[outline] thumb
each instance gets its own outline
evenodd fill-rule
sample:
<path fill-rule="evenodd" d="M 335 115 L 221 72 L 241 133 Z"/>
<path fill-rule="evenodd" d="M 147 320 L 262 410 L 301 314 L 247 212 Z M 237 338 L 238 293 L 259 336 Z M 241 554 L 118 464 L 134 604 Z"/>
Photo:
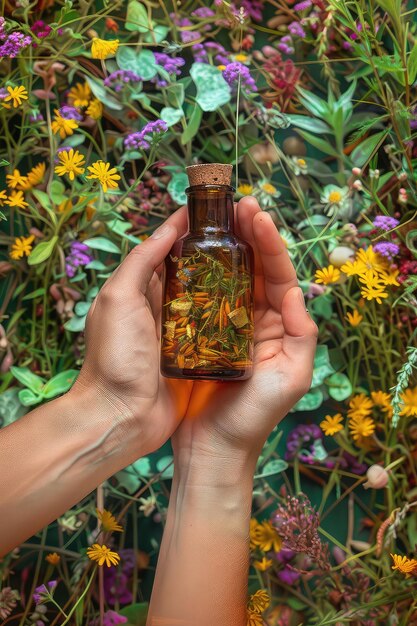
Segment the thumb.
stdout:
<path fill-rule="evenodd" d="M 303 292 L 299 287 L 293 287 L 286 292 L 282 302 L 281 314 L 285 333 L 283 341 L 283 350 L 287 357 L 296 364 L 297 376 L 302 380 L 308 382 L 308 387 L 310 385 L 317 340 L 318 328 L 306 310 Z"/>
<path fill-rule="evenodd" d="M 127 293 L 131 290 L 133 285 L 137 285 L 144 295 L 155 270 L 164 260 L 178 236 L 177 228 L 173 224 L 165 223 L 154 231 L 152 235 L 143 242 L 135 246 L 120 265 L 113 273 L 109 280 L 114 288 L 123 292 Z"/>

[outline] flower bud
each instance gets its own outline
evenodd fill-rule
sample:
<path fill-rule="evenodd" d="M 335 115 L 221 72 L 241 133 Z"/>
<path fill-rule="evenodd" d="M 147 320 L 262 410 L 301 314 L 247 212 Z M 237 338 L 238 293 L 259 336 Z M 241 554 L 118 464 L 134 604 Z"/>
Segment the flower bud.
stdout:
<path fill-rule="evenodd" d="M 357 167 L 353 167 L 355 168 L 352 168 L 352 174 L 356 176 L 359 176 L 362 172 L 361 168 Z"/>
<path fill-rule="evenodd" d="M 330 253 L 329 258 L 330 263 L 336 267 L 341 267 L 345 263 L 350 260 L 355 256 L 355 252 L 353 249 L 346 246 L 338 246 Z"/>
<path fill-rule="evenodd" d="M 389 475 L 386 469 L 378 465 L 373 465 L 368 468 L 366 475 L 368 480 L 363 485 L 365 489 L 371 488 L 378 489 L 386 487 L 388 483 L 389 479 Z"/>
<path fill-rule="evenodd" d="M 357 179 L 352 183 L 353 188 L 359 191 L 363 189 L 363 187 L 362 182 L 358 179 Z"/>

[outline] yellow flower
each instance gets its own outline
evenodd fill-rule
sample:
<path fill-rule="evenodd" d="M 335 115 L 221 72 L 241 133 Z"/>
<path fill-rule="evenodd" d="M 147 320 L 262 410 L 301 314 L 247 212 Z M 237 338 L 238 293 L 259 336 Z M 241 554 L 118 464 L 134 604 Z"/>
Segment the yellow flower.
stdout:
<path fill-rule="evenodd" d="M 366 286 L 361 289 L 361 296 L 370 301 L 375 299 L 378 304 L 382 304 L 382 298 L 388 297 L 388 293 L 383 290 L 383 287 Z"/>
<path fill-rule="evenodd" d="M 226 65 L 220 64 L 222 65 L 218 65 L 217 68 L 220 71 L 224 71 L 226 69 Z"/>
<path fill-rule="evenodd" d="M 346 316 L 347 321 L 351 324 L 351 326 L 355 327 L 359 325 L 363 319 L 363 316 L 359 313 L 357 309 L 354 309 L 352 313 L 348 312 Z"/>
<path fill-rule="evenodd" d="M 269 595 L 265 590 L 260 589 L 249 597 L 247 603 L 247 607 L 248 611 L 260 614 L 270 605 L 271 599 Z"/>
<path fill-rule="evenodd" d="M 115 54 L 119 46 L 119 39 L 109 41 L 94 37 L 92 41 L 91 55 L 93 59 L 105 59 L 110 56 Z"/>
<path fill-rule="evenodd" d="M 265 520 L 258 524 L 257 526 L 253 531 L 252 543 L 257 547 L 259 547 L 262 551 L 266 552 L 270 550 L 274 550 L 275 552 L 279 552 L 282 545 L 282 541 L 277 532 L 270 521 Z"/>
<path fill-rule="evenodd" d="M 324 419 L 320 424 L 320 426 L 326 436 L 332 436 L 341 430 L 343 430 L 343 426 L 342 423 L 343 419 L 342 414 L 338 413 L 333 416 L 327 415 Z"/>
<path fill-rule="evenodd" d="M 109 531 L 111 532 L 116 531 L 123 532 L 122 526 L 118 524 L 115 517 L 108 511 L 104 509 L 102 510 L 96 509 L 97 514 L 98 518 L 101 523 L 101 529 L 105 531 Z"/>
<path fill-rule="evenodd" d="M 234 60 L 241 63 L 244 63 L 249 60 L 247 55 L 242 53 L 237 53 L 239 54 L 234 55 Z"/>
<path fill-rule="evenodd" d="M 49 563 L 53 565 L 57 565 L 60 562 L 61 558 L 56 552 L 52 553 L 49 553 L 45 558 L 45 560 Z"/>
<path fill-rule="evenodd" d="M 335 203 L 339 203 L 340 202 L 342 198 L 342 194 L 338 191 L 331 191 L 328 197 L 328 201 L 333 204 Z"/>
<path fill-rule="evenodd" d="M 394 564 L 392 567 L 393 570 L 397 570 L 402 573 L 406 574 L 406 578 L 410 577 L 411 574 L 417 574 L 417 560 L 413 559 L 410 559 L 405 556 L 401 556 L 396 554 L 390 554 L 394 562 Z"/>
<path fill-rule="evenodd" d="M 118 183 L 114 182 L 122 177 L 116 173 L 117 171 L 115 167 L 110 169 L 110 163 L 99 160 L 87 167 L 91 174 L 85 177 L 88 179 L 98 179 L 102 187 L 104 192 L 107 192 L 108 188 L 114 189 L 118 189 Z"/>
<path fill-rule="evenodd" d="M 237 191 L 239 194 L 244 195 L 251 195 L 253 192 L 253 186 L 249 184 L 242 184 L 238 186 Z"/>
<path fill-rule="evenodd" d="M 4 97 L 4 102 L 13 101 L 13 107 L 16 108 L 22 104 L 22 100 L 28 100 L 28 93 L 25 87 L 21 86 L 13 87 L 7 85 L 7 90 L 9 94 L 5 99 Z"/>
<path fill-rule="evenodd" d="M 273 563 L 272 559 L 267 559 L 264 555 L 261 560 L 257 560 L 253 562 L 253 566 L 258 570 L 261 571 L 265 571 L 271 567 Z"/>
<path fill-rule="evenodd" d="M 17 260 L 23 257 L 24 255 L 29 256 L 32 249 L 32 243 L 35 238 L 34 235 L 29 235 L 31 236 L 25 238 L 23 236 L 16 238 L 11 250 L 10 255 L 11 259 Z"/>
<path fill-rule="evenodd" d="M 16 188 L 27 182 L 27 177 L 20 174 L 20 172 L 18 169 L 14 169 L 13 174 L 7 174 L 6 176 L 7 184 L 9 188 Z"/>
<path fill-rule="evenodd" d="M 380 280 L 382 284 L 387 285 L 393 285 L 398 286 L 401 284 L 397 282 L 397 278 L 399 273 L 399 269 L 394 269 L 396 270 L 391 269 L 390 271 L 380 273 Z"/>
<path fill-rule="evenodd" d="M 76 107 L 87 107 L 92 96 L 91 88 L 86 80 L 84 84 L 78 83 L 69 90 L 68 97 L 68 102 Z"/>
<path fill-rule="evenodd" d="M 337 282 L 340 278 L 340 271 L 332 265 L 328 266 L 316 271 L 315 276 L 316 278 L 315 283 L 322 283 L 326 285 L 328 284 Z"/>
<path fill-rule="evenodd" d="M 60 138 L 63 139 L 73 134 L 74 130 L 78 128 L 78 124 L 75 120 L 71 119 L 67 119 L 63 117 L 60 113 L 58 109 L 54 109 L 55 115 L 54 121 L 51 122 L 51 127 L 54 134 L 57 134 L 59 131 Z"/>
<path fill-rule="evenodd" d="M 259 525 L 259 524 L 256 518 L 251 518 L 250 521 L 250 549 L 252 550 L 256 549 L 257 545 L 254 541 L 254 540 L 256 536 L 256 531 Z"/>
<path fill-rule="evenodd" d="M 361 416 L 366 416 L 370 414 L 372 410 L 373 404 L 371 400 L 366 395 L 362 393 L 356 395 L 352 397 L 349 403 L 348 417 L 351 418 Z"/>
<path fill-rule="evenodd" d="M 58 153 L 58 158 L 62 164 L 57 166 L 56 166 L 54 171 L 60 176 L 67 174 L 72 181 L 74 180 L 76 175 L 82 174 L 86 169 L 81 166 L 85 164 L 84 156 L 77 151 L 72 148 L 68 151 L 63 150 Z"/>
<path fill-rule="evenodd" d="M 276 193 L 277 191 L 276 187 L 270 183 L 265 183 L 261 185 L 261 189 L 266 193 L 272 195 Z"/>
<path fill-rule="evenodd" d="M 375 424 L 372 418 L 370 417 L 357 416 L 350 419 L 349 424 L 349 428 L 351 431 L 352 438 L 356 441 L 357 440 L 368 437 L 374 433 L 375 429 Z"/>
<path fill-rule="evenodd" d="M 96 120 L 97 120 L 101 118 L 103 113 L 103 106 L 101 102 L 97 99 L 93 99 L 86 110 L 87 115 Z"/>
<path fill-rule="evenodd" d="M 366 272 L 367 266 L 361 261 L 356 260 L 354 261 L 348 261 L 344 264 L 340 268 L 342 272 L 349 276 L 360 275 Z"/>
<path fill-rule="evenodd" d="M 5 204 L 6 204 L 12 207 L 24 208 L 28 206 L 28 204 L 24 199 L 23 191 L 19 190 L 20 191 L 13 190 L 10 194 L 7 200 L 5 200 Z"/>
<path fill-rule="evenodd" d="M 401 394 L 401 398 L 404 404 L 400 414 L 408 417 L 417 416 L 417 386 L 412 389 L 411 388 L 407 389 Z"/>
<path fill-rule="evenodd" d="M 46 170 L 46 165 L 44 161 L 34 166 L 27 175 L 28 181 L 32 187 L 40 184 L 43 180 Z"/>
<path fill-rule="evenodd" d="M 87 549 L 87 554 L 90 559 L 94 561 L 97 561 L 99 566 L 102 566 L 105 562 L 108 567 L 112 565 L 118 565 L 120 558 L 119 553 L 112 551 L 105 545 L 100 546 L 97 542 Z"/>
<path fill-rule="evenodd" d="M 391 398 L 390 394 L 380 391 L 372 391 L 371 394 L 372 399 L 375 405 L 381 407 L 382 411 L 384 411 L 391 419 L 393 411 L 391 404 Z"/>
<path fill-rule="evenodd" d="M 264 622 L 262 615 L 256 612 L 250 611 L 248 609 L 247 614 L 247 626 L 263 626 Z"/>
<path fill-rule="evenodd" d="M 373 247 L 371 244 L 366 250 L 362 249 L 358 250 L 356 256 L 356 260 L 360 261 L 366 265 L 367 270 L 372 270 L 376 272 L 384 272 L 389 270 L 389 263 L 387 259 L 383 256 L 373 251 Z"/>
<path fill-rule="evenodd" d="M 7 199 L 7 194 L 6 190 L 0 190 L 0 206 L 4 206 L 3 205 Z"/>

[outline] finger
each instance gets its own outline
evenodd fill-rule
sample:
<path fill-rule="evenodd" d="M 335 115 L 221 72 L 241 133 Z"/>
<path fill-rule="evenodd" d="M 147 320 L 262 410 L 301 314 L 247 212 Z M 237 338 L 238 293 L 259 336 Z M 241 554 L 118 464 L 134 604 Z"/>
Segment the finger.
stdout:
<path fill-rule="evenodd" d="M 251 245 L 254 245 L 253 220 L 255 215 L 261 211 L 258 201 L 252 196 L 247 196 L 239 201 L 236 208 L 236 219 L 238 230 L 238 234 Z"/>
<path fill-rule="evenodd" d="M 259 257 L 262 264 L 262 270 L 265 286 L 265 294 L 270 306 L 280 312 L 283 299 L 287 291 L 298 284 L 296 273 L 288 254 L 286 246 L 277 229 L 270 215 L 267 212 L 263 211 L 255 214 L 253 221 L 253 229 L 256 253 Z"/>
<path fill-rule="evenodd" d="M 318 328 L 306 310 L 304 296 L 302 290 L 298 287 L 292 287 L 286 293 L 283 299 L 282 306 L 282 321 L 284 328 L 284 335 L 282 347 L 283 351 L 289 359 L 296 363 L 295 371 L 303 387 L 302 391 L 307 392 L 310 386 L 317 340 Z"/>
<path fill-rule="evenodd" d="M 181 236 L 187 229 L 187 211 L 185 205 L 179 209 L 171 216 L 148 238 L 140 244 L 134 247 L 108 280 L 109 285 L 112 289 L 116 289 L 122 293 L 129 293 L 133 286 L 138 286 L 141 291 L 145 294 L 149 283 L 155 271 L 163 262 L 177 238 Z"/>
<path fill-rule="evenodd" d="M 156 325 L 157 334 L 158 340 L 160 337 L 161 310 L 162 296 L 162 282 L 155 271 L 149 283 L 146 293 L 146 297 L 151 309 Z"/>

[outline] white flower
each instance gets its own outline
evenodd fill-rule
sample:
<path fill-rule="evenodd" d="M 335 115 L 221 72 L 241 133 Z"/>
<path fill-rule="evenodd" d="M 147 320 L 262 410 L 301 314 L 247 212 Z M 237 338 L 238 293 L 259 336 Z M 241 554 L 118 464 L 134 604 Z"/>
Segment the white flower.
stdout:
<path fill-rule="evenodd" d="M 270 207 L 276 205 L 275 199 L 280 197 L 281 193 L 275 186 L 266 179 L 262 179 L 258 181 L 254 194 L 259 200 L 263 208 Z"/>
<path fill-rule="evenodd" d="M 296 255 L 296 240 L 292 233 L 286 229 L 284 228 L 280 228 L 279 233 L 285 244 L 289 255 L 293 259 Z"/>
<path fill-rule="evenodd" d="M 349 204 L 348 193 L 349 195 L 349 189 L 347 186 L 341 187 L 331 184 L 325 186 L 321 195 L 320 199 L 321 203 L 326 204 L 326 214 L 330 216 L 336 212 L 334 211 L 342 210 L 347 208 Z"/>
<path fill-rule="evenodd" d="M 139 510 L 143 512 L 145 517 L 149 517 L 152 514 L 156 507 L 157 501 L 156 496 L 152 495 L 147 498 L 139 498 L 139 500 L 142 504 L 139 506 Z"/>
<path fill-rule="evenodd" d="M 307 174 L 307 164 L 305 160 L 306 159 L 300 158 L 302 157 L 293 156 L 290 161 L 290 165 L 296 176 L 303 174 L 303 175 Z"/>

